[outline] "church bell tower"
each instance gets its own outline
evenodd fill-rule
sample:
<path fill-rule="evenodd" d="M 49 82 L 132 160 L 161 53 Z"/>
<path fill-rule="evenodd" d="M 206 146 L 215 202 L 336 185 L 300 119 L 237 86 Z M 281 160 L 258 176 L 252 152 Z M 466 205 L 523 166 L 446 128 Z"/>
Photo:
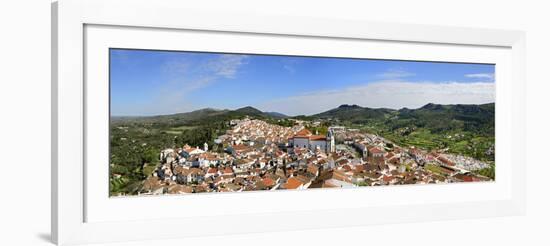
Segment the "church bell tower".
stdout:
<path fill-rule="evenodd" d="M 329 149 L 330 152 L 335 152 L 335 140 L 334 135 L 332 131 L 333 130 L 329 130 L 329 132 L 328 132 L 330 140 Z"/>

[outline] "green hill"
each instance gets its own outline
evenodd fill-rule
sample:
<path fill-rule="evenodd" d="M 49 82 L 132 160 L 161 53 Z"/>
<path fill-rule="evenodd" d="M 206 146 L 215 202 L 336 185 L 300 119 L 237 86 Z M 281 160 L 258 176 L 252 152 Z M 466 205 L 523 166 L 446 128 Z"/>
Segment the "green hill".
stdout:
<path fill-rule="evenodd" d="M 425 128 L 433 132 L 441 132 L 455 130 L 476 131 L 481 132 L 494 131 L 494 103 L 478 105 L 466 105 L 462 104 L 452 105 L 431 104 L 431 103 L 417 109 L 409 109 L 405 108 L 397 110 L 382 108 L 371 108 L 345 104 L 333 109 L 317 114 L 310 116 L 315 119 L 322 119 L 338 121 L 343 123 L 356 124 L 385 124 L 390 130 L 394 130 L 407 127 L 411 128 L 420 127 Z"/>
<path fill-rule="evenodd" d="M 402 146 L 414 146 L 426 149 L 446 149 L 450 152 L 464 155 L 487 161 L 494 161 L 495 123 L 495 108 L 494 103 L 475 105 L 458 104 L 454 105 L 444 105 L 431 103 L 417 109 L 411 109 L 405 108 L 398 110 L 379 108 L 368 108 L 355 105 L 342 105 L 336 108 L 308 117 L 312 120 L 325 120 L 331 122 L 328 124 L 338 124 L 361 129 L 384 137 Z"/>
<path fill-rule="evenodd" d="M 345 104 L 336 108 L 317 114 L 311 116 L 311 117 L 321 119 L 333 119 L 341 121 L 345 121 L 353 123 L 364 123 L 375 120 L 383 120 L 389 117 L 395 110 L 380 108 L 373 108 L 361 107 L 357 105 L 349 105 Z"/>
<path fill-rule="evenodd" d="M 135 116 L 127 117 L 115 116 L 111 117 L 111 122 L 116 125 L 123 124 L 139 124 L 152 125 L 158 127 L 186 125 L 194 125 L 233 119 L 248 116 L 260 118 L 270 118 L 271 116 L 267 113 L 265 113 L 253 107 L 248 106 L 234 110 L 223 109 L 223 110 L 208 108 L 201 109 L 189 112 L 166 115 L 150 116 Z"/>

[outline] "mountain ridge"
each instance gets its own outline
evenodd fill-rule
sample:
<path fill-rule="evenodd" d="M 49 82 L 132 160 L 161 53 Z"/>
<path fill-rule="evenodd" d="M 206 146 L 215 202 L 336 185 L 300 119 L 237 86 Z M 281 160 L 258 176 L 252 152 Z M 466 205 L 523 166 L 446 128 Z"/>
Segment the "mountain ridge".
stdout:
<path fill-rule="evenodd" d="M 320 113 L 307 116 L 287 116 L 277 112 L 264 112 L 251 106 L 242 107 L 234 110 L 205 108 L 189 112 L 176 114 L 144 117 L 112 118 L 112 123 L 141 123 L 153 125 L 200 125 L 240 118 L 247 116 L 265 120 L 295 119 L 306 120 L 321 120 L 330 121 L 334 124 L 373 125 L 383 125 L 389 130 L 424 128 L 432 132 L 437 133 L 452 131 L 466 131 L 482 133 L 486 135 L 494 131 L 494 103 L 476 104 L 441 104 L 429 103 L 419 108 L 413 109 L 406 108 L 396 109 L 362 107 L 355 104 L 343 104 L 329 110 Z"/>
<path fill-rule="evenodd" d="M 354 124 L 370 124 L 374 123 L 387 125 L 392 129 L 407 127 L 415 128 L 424 127 L 436 132 L 458 129 L 473 131 L 481 129 L 494 130 L 494 103 L 476 104 L 441 104 L 429 103 L 421 107 L 414 109 L 405 108 L 397 109 L 363 107 L 355 104 L 343 104 L 323 112 L 306 116 L 289 116 L 276 112 L 264 112 L 252 106 L 246 106 L 234 110 L 206 108 L 196 110 L 189 112 L 166 115 L 135 117 L 112 117 L 113 122 L 136 122 L 152 124 L 179 125 L 214 122 L 247 116 L 263 119 L 273 119 L 277 120 L 288 118 L 311 120 L 329 120 Z"/>
<path fill-rule="evenodd" d="M 325 113 L 344 109 L 347 110 L 365 110 L 384 111 L 388 112 L 393 111 L 407 111 L 423 109 L 436 110 L 451 106 L 463 107 L 474 106 L 487 106 L 494 105 L 494 102 L 490 103 L 476 104 L 444 104 L 428 103 L 418 108 L 412 108 L 405 107 L 398 109 L 393 109 L 381 107 L 377 108 L 360 106 L 356 104 L 342 104 L 334 108 L 318 113 L 307 115 L 299 115 L 291 116 L 283 113 L 272 111 L 262 111 L 252 106 L 246 106 L 232 110 L 230 109 L 219 109 L 207 107 L 186 112 L 175 113 L 154 115 L 114 115 L 110 118 L 152 118 L 157 117 L 180 116 L 184 116 L 203 113 L 213 113 L 236 112 L 256 114 L 265 114 L 278 117 L 279 118 L 291 118 L 299 116 L 303 116 L 307 117 L 323 115 Z"/>

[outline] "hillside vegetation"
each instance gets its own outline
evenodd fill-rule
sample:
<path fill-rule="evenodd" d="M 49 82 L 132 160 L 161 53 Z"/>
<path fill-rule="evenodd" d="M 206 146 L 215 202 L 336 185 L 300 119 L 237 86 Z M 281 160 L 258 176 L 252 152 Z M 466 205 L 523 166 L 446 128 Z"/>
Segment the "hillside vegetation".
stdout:
<path fill-rule="evenodd" d="M 415 146 L 427 149 L 446 149 L 450 152 L 464 155 L 491 162 L 494 161 L 494 103 L 479 105 L 447 105 L 429 104 L 417 109 L 376 109 L 363 107 L 356 105 L 344 105 L 315 115 L 290 117 L 276 112 L 264 112 L 252 107 L 246 107 L 235 110 L 220 110 L 208 108 L 185 113 L 144 117 L 111 117 L 110 138 L 110 194 L 122 193 L 135 194 L 140 188 L 141 182 L 151 171 L 157 163 L 160 150 L 188 144 L 192 146 L 202 146 L 205 142 L 215 151 L 223 151 L 223 146 L 217 146 L 213 141 L 219 136 L 224 134 L 230 127 L 230 120 L 243 118 L 247 116 L 283 126 L 292 126 L 294 119 L 323 122 L 322 126 L 314 129 L 321 134 L 326 133 L 326 126 L 335 125 L 342 125 L 359 129 L 382 136 L 402 146 Z"/>
<path fill-rule="evenodd" d="M 355 105 L 343 105 L 337 108 L 312 116 L 314 118 L 325 119 L 334 123 L 362 129 L 369 132 L 377 134 L 404 146 L 415 146 L 427 149 L 448 149 L 449 152 L 461 154 L 488 161 L 494 161 L 494 145 L 495 107 L 493 103 L 478 105 L 449 105 L 429 104 L 417 109 L 410 109 L 404 108 L 399 110 L 366 108 Z"/>

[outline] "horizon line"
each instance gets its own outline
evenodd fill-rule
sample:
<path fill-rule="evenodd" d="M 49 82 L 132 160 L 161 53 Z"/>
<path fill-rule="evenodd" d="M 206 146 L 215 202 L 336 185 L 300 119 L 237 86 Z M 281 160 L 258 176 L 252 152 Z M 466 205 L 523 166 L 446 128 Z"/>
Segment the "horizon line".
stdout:
<path fill-rule="evenodd" d="M 366 107 L 356 104 L 341 104 L 335 107 L 330 108 L 320 112 L 313 114 L 306 115 L 306 114 L 291 115 L 280 112 L 274 111 L 265 111 L 258 108 L 250 105 L 234 108 L 235 109 L 225 108 L 221 109 L 212 107 L 206 107 L 184 112 L 178 112 L 162 114 L 140 115 L 111 115 L 110 113 L 110 118 L 115 117 L 150 117 L 167 116 L 172 115 L 189 113 L 197 111 L 209 109 L 219 111 L 234 111 L 245 108 L 250 107 L 260 111 L 263 113 L 277 113 L 285 115 L 286 117 L 309 116 L 326 112 L 340 107 L 345 105 L 348 106 L 357 106 L 362 108 L 377 109 L 388 109 L 392 110 L 413 109 L 419 109 L 424 107 L 429 104 L 446 106 L 451 105 L 476 105 L 495 104 L 495 102 L 486 102 L 488 103 L 474 104 L 460 104 L 462 103 L 454 104 L 449 104 L 427 103 L 417 108 L 399 107 L 401 108 L 379 107 Z"/>

